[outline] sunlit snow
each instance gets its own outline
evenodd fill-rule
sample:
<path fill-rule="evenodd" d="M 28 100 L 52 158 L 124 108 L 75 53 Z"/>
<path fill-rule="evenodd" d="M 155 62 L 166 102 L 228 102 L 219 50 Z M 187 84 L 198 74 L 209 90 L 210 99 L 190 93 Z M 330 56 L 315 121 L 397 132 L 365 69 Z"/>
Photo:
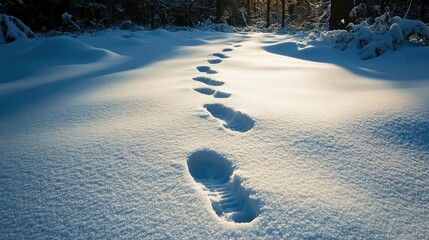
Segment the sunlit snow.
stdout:
<path fill-rule="evenodd" d="M 157 30 L 153 31 L 107 31 L 96 36 L 84 35 L 74 38 L 65 36 L 42 39 L 20 39 L 13 43 L 0 45 L 0 239 L 41 238 L 222 239 L 238 238 L 295 239 L 424 239 L 428 237 L 429 225 L 429 47 L 406 46 L 373 59 L 360 60 L 356 49 L 339 50 L 325 45 L 306 45 L 302 43 L 304 37 L 263 33 L 223 33 L 197 31 L 172 32 Z"/>

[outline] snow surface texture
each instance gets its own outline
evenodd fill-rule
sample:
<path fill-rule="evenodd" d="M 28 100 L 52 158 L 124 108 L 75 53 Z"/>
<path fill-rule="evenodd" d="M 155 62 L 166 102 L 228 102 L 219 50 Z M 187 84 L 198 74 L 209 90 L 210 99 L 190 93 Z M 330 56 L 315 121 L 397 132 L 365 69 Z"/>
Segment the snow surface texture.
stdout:
<path fill-rule="evenodd" d="M 307 37 L 258 33 L 222 33 L 197 31 L 173 32 L 158 30 L 147 32 L 107 31 L 97 36 L 83 35 L 77 38 L 21 39 L 9 44 L 0 45 L 0 64 L 2 68 L 0 95 L 0 239 L 40 238 L 103 239 L 121 238 L 142 239 L 368 239 L 426 239 L 429 231 L 429 110 L 428 47 L 403 46 L 373 59 L 363 61 L 356 57 L 357 47 L 339 51 L 328 45 L 304 45 Z M 212 75 L 198 71 L 197 66 L 207 66 L 218 72 Z M 217 91 L 230 94 L 229 98 L 214 98 Z M 209 63 L 209 59 L 222 59 L 218 64 Z M 237 205 L 229 209 L 228 200 Z M 235 50 L 223 52 L 226 47 Z"/>

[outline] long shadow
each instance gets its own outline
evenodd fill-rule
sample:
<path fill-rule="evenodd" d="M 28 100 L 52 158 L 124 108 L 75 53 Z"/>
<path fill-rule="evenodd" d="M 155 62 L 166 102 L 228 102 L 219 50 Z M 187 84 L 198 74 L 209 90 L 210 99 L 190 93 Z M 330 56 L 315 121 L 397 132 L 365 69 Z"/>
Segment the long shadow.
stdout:
<path fill-rule="evenodd" d="M 402 88 L 412 87 L 417 83 L 425 80 L 429 80 L 429 73 L 428 69 L 429 59 L 429 47 L 414 47 L 408 45 L 395 51 L 390 51 L 376 58 L 367 60 L 360 60 L 357 49 L 352 48 L 342 51 L 333 47 L 328 45 L 308 46 L 301 45 L 295 42 L 284 42 L 264 47 L 264 50 L 271 53 L 295 58 L 310 61 L 335 64 L 355 74 L 360 76 L 382 80 L 386 80 L 391 81 L 394 86 Z"/>
<path fill-rule="evenodd" d="M 202 45 L 207 42 L 196 37 L 194 38 L 188 36 L 184 36 L 162 30 L 152 31 L 153 32 L 134 33 L 135 37 L 128 37 L 106 36 L 106 42 L 96 38 L 88 38 L 82 41 L 89 43 L 85 44 L 78 40 L 65 41 L 67 46 L 52 46 L 46 45 L 46 39 L 41 42 L 42 47 L 29 50 L 30 55 L 24 53 L 21 58 L 22 62 L 43 61 L 47 61 L 44 63 L 36 63 L 33 65 L 28 65 L 16 66 L 19 62 L 20 58 L 16 56 L 14 61 L 2 61 L 3 69 L 26 69 L 25 72 L 17 73 L 13 73 L 5 79 L 9 79 L 10 84 L 0 84 L 0 117 L 11 114 L 25 107 L 31 106 L 43 100 L 48 100 L 63 90 L 67 89 L 73 85 L 94 78 L 115 73 L 136 69 L 156 62 L 186 54 L 182 49 L 187 46 L 193 46 Z M 122 59 L 112 66 L 108 66 L 70 77 L 59 78 L 60 80 L 37 84 L 25 87 L 20 90 L 6 90 L 8 85 L 18 83 L 19 79 L 27 78 L 31 78 L 36 71 L 49 71 L 49 68 L 55 66 L 66 66 L 76 64 L 84 65 L 93 63 L 102 62 L 106 52 L 118 55 Z M 70 53 L 74 50 L 65 50 L 66 55 L 60 50 L 65 47 L 73 48 L 77 46 L 69 46 L 71 42 L 78 42 L 78 49 L 84 45 L 83 51 L 76 54 Z M 47 59 L 43 59 L 43 50 L 50 50 L 45 55 Z M 71 56 L 72 59 L 62 59 L 62 56 L 66 58 Z M 84 55 L 89 50 L 89 57 Z M 85 49 L 88 45 L 91 49 Z M 62 43 L 60 41 L 54 42 L 55 43 Z M 194 34 L 189 31 L 189 35 Z M 80 54 L 82 58 L 77 58 Z M 91 52 L 96 50 L 100 52 Z M 143 41 L 140 37 L 144 37 Z"/>

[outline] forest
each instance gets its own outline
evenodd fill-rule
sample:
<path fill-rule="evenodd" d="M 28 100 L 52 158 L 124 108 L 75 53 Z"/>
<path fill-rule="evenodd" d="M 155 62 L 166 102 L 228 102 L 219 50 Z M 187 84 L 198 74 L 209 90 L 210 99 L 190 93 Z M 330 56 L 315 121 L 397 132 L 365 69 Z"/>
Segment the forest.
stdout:
<path fill-rule="evenodd" d="M 330 0 L 192 0 L 48 0 L 44 1 L 32 0 L 3 0 L 0 4 L 0 14 L 5 14 L 18 18 L 32 30 L 36 32 L 46 33 L 58 31 L 78 33 L 84 31 L 96 31 L 111 27 L 127 29 L 139 26 L 152 29 L 169 26 L 194 27 L 207 22 L 225 23 L 235 27 L 251 27 L 255 29 L 262 29 L 266 28 L 275 29 L 285 28 L 287 30 L 320 29 L 332 29 L 345 28 L 349 22 L 373 21 L 377 17 L 387 12 L 392 16 L 397 16 L 429 22 L 429 0 L 410 0 L 406 1 L 384 0 Z"/>

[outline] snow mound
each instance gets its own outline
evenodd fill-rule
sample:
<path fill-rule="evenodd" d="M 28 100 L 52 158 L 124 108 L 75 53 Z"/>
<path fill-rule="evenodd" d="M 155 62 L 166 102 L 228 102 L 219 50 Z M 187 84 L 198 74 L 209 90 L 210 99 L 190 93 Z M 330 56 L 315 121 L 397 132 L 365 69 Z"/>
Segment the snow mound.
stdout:
<path fill-rule="evenodd" d="M 60 36 L 43 39 L 42 41 L 35 41 L 31 43 L 35 45 L 20 53 L 19 53 L 17 57 L 12 59 L 4 59 L 0 60 L 0 63 L 15 69 L 0 80 L 0 83 L 12 82 L 29 76 L 44 69 L 51 68 L 55 66 L 78 65 L 83 65 L 87 64 L 98 63 L 103 60 L 118 57 L 119 55 L 108 50 L 94 47 L 81 41 L 68 36 Z M 88 65 L 84 67 L 90 67 Z"/>
<path fill-rule="evenodd" d="M 13 16 L 9 16 L 4 14 L 0 14 L 0 44 L 12 42 L 19 38 L 34 38 L 35 34 L 21 21 Z"/>
<path fill-rule="evenodd" d="M 82 64 L 94 62 L 99 60 L 110 55 L 115 54 L 107 50 L 95 48 L 83 42 L 68 36 L 60 36 L 58 37 L 48 38 L 33 49 L 21 57 L 24 58 L 34 59 L 41 58 L 47 61 L 51 61 L 63 64 L 69 63 L 70 64 L 76 63 Z"/>

